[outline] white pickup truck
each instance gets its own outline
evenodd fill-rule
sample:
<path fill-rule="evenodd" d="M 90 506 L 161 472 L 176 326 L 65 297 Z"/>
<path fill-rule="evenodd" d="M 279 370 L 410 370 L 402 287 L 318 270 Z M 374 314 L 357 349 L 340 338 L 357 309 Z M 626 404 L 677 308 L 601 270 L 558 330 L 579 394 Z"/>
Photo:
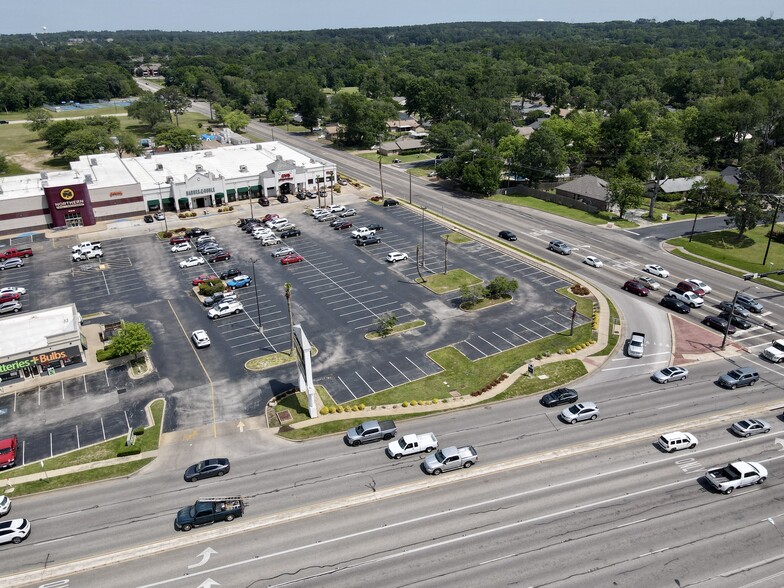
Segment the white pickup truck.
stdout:
<path fill-rule="evenodd" d="M 406 455 L 411 455 L 417 453 L 424 452 L 429 453 L 438 448 L 438 442 L 433 432 L 419 435 L 415 434 L 406 435 L 398 440 L 389 443 L 387 451 L 390 456 L 395 459 L 399 459 Z"/>
<path fill-rule="evenodd" d="M 766 348 L 762 353 L 762 356 L 766 359 L 774 363 L 779 363 L 784 361 L 784 339 L 780 339 L 773 341 L 770 347 Z"/>
<path fill-rule="evenodd" d="M 98 259 L 103 257 L 103 252 L 101 247 L 97 246 L 96 248 L 87 250 L 76 250 L 72 252 L 72 261 L 75 262 L 93 259 Z"/>
<path fill-rule="evenodd" d="M 643 357 L 644 350 L 645 334 L 640 332 L 632 332 L 628 345 L 627 351 L 629 356 L 633 358 L 639 358 Z"/>
<path fill-rule="evenodd" d="M 367 227 L 361 227 L 351 232 L 351 237 L 356 239 L 357 238 L 362 238 L 374 235 L 376 234 L 376 231 Z"/>
<path fill-rule="evenodd" d="M 433 454 L 429 455 L 423 462 L 423 468 L 429 474 L 438 475 L 445 471 L 471 467 L 478 459 L 478 455 L 473 446 L 465 446 L 459 447 L 451 446 L 437 451 Z"/>
<path fill-rule="evenodd" d="M 737 461 L 731 463 L 724 467 L 708 470 L 705 477 L 708 483 L 717 490 L 725 494 L 731 494 L 734 489 L 756 484 L 761 484 L 766 480 L 768 472 L 765 467 L 755 462 Z"/>

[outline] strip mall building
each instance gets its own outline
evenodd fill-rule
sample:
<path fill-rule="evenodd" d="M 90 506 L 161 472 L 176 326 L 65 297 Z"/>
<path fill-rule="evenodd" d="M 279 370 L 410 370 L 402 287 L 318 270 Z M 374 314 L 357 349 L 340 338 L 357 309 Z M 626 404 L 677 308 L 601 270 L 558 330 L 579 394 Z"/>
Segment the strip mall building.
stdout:
<path fill-rule="evenodd" d="M 58 227 L 89 226 L 99 221 L 128 217 L 162 209 L 176 212 L 226 204 L 239 200 L 264 196 L 271 200 L 280 195 L 331 188 L 336 178 L 336 164 L 276 141 L 187 152 L 123 158 L 114 153 L 85 156 L 71 163 L 71 171 L 46 172 L 0 178 L 0 228 L 4 234 Z"/>

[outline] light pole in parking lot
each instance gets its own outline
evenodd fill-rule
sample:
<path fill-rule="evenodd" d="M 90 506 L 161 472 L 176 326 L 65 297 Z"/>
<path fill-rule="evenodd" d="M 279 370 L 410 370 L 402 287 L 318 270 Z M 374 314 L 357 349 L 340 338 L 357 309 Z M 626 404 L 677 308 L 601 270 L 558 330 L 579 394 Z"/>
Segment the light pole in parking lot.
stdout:
<path fill-rule="evenodd" d="M 250 209 L 251 219 L 255 218 L 254 217 L 252 200 L 253 202 L 253 194 L 250 185 L 248 187 L 248 192 L 250 205 Z"/>
<path fill-rule="evenodd" d="M 422 220 L 421 225 L 422 239 L 421 248 L 422 252 L 421 259 L 421 264 L 423 268 L 425 265 L 425 249 L 424 245 L 425 239 L 425 212 L 427 209 L 427 207 L 422 207 Z"/>
<path fill-rule="evenodd" d="M 155 182 L 158 187 L 159 204 L 161 213 L 163 216 L 165 227 L 165 232 L 168 232 L 168 227 L 164 208 L 163 201 L 161 194 L 161 182 Z"/>
<path fill-rule="evenodd" d="M 256 277 L 255 268 L 255 263 L 260 259 L 256 258 L 252 258 L 250 259 L 252 266 L 252 276 L 254 288 L 255 297 L 257 312 L 257 320 L 259 333 L 263 333 L 263 327 L 261 323 L 260 314 L 260 308 L 258 294 Z"/>

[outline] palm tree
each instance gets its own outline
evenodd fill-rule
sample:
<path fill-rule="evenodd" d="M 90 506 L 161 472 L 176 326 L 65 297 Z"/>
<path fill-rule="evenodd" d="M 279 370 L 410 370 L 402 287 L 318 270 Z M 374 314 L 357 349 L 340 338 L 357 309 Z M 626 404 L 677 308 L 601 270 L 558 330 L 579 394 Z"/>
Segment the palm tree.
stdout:
<path fill-rule="evenodd" d="M 287 282 L 284 285 L 284 292 L 287 303 L 289 320 L 290 328 L 290 347 L 289 354 L 293 356 L 294 348 L 294 339 L 293 322 L 291 302 L 292 290 L 292 285 Z"/>

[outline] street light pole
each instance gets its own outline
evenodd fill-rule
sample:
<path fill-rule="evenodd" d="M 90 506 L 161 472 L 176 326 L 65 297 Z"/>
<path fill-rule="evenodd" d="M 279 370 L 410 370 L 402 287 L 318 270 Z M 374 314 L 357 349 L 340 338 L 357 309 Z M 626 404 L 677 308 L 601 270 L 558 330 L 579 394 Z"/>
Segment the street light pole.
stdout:
<path fill-rule="evenodd" d="M 409 169 L 409 204 L 413 203 L 412 202 L 412 175 Z"/>
<path fill-rule="evenodd" d="M 385 196 L 384 193 L 384 189 L 382 173 L 382 163 L 381 159 L 382 157 L 380 153 L 379 156 L 378 162 L 379 166 L 379 177 L 380 183 L 382 200 Z"/>
<path fill-rule="evenodd" d="M 723 351 L 725 348 L 728 336 L 732 318 L 733 318 L 737 302 L 737 297 L 740 292 L 736 290 L 732 301 L 732 305 L 730 311 L 727 321 L 727 325 L 724 331 L 723 336 L 722 344 L 720 349 Z"/>
<path fill-rule="evenodd" d="M 248 187 L 249 200 L 250 202 L 250 207 L 251 219 L 255 218 L 254 217 L 253 208 L 252 200 L 253 202 L 253 194 L 250 185 Z"/>
<path fill-rule="evenodd" d="M 425 249 L 424 245 L 425 233 L 425 212 L 427 209 L 426 207 L 422 207 L 422 220 L 421 224 L 422 240 L 422 251 L 421 264 L 423 268 L 425 265 Z"/>
<path fill-rule="evenodd" d="M 765 252 L 762 264 L 764 266 L 766 262 L 770 247 L 773 234 L 776 224 L 778 216 L 779 206 L 781 202 L 782 195 L 775 196 L 776 200 L 776 205 L 771 226 L 769 233 Z"/>
<path fill-rule="evenodd" d="M 255 269 L 255 264 L 258 260 L 258 258 L 253 258 L 250 260 L 252 264 L 252 270 L 254 290 L 256 303 L 257 313 L 257 321 L 259 333 L 263 333 L 263 328 L 261 323 L 260 314 L 260 307 L 258 295 L 256 276 Z"/>
<path fill-rule="evenodd" d="M 161 194 L 161 182 L 156 182 L 158 189 L 159 202 L 161 213 L 162 213 L 165 226 L 165 232 L 169 233 L 168 232 L 168 226 L 165 213 L 163 201 Z"/>

